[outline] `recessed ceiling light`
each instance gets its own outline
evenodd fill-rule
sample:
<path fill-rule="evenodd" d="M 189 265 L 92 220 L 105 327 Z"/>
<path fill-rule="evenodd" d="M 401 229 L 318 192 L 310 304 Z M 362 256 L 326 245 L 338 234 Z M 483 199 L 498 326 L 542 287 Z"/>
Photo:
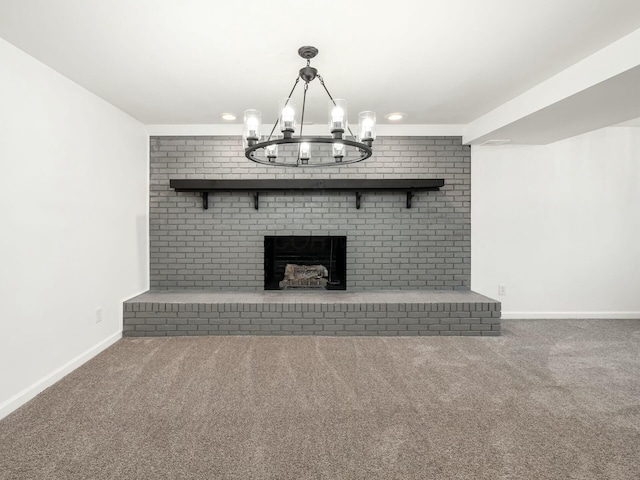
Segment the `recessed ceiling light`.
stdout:
<path fill-rule="evenodd" d="M 386 116 L 387 119 L 393 121 L 401 120 L 404 116 L 404 114 L 403 113 L 395 112 L 396 113 L 391 113 L 387 115 Z"/>
<path fill-rule="evenodd" d="M 222 115 L 222 119 L 227 121 L 231 121 L 236 120 L 236 116 L 234 114 L 230 113 L 223 113 Z"/>

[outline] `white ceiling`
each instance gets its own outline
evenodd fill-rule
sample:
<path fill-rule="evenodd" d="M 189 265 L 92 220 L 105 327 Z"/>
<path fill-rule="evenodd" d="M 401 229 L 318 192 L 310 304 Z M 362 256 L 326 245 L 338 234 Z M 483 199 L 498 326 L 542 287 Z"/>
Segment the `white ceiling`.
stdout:
<path fill-rule="evenodd" d="M 474 140 L 476 144 L 488 139 L 508 139 L 513 144 L 547 144 L 604 127 L 616 125 L 620 118 L 634 118 L 640 111 L 640 65 L 597 85 L 570 96 L 562 101 L 543 108 L 514 122 L 492 131 L 486 136 Z M 630 120 L 622 126 L 633 126 Z M 629 92 L 634 93 L 631 98 Z"/>
<path fill-rule="evenodd" d="M 240 124 L 244 108 L 260 108 L 265 122 L 274 122 L 278 98 L 286 97 L 304 61 L 297 54 L 298 46 L 314 45 L 321 51 L 311 65 L 318 68 L 333 96 L 348 99 L 351 122 L 359 110 L 376 110 L 380 123 L 387 112 L 404 111 L 407 124 L 466 124 L 640 27 L 640 1 L 636 0 L 322 0 L 92 0 L 0 0 L 0 36 L 144 123 L 149 124 L 221 124 L 221 112 L 236 112 Z M 322 124 L 326 117 L 326 98 L 317 80 L 309 86 L 309 120 Z"/>

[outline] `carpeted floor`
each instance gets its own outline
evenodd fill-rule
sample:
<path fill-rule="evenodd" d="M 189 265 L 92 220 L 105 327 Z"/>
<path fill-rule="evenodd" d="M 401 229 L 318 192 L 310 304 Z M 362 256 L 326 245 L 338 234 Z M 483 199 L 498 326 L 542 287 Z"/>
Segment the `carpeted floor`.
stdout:
<path fill-rule="evenodd" d="M 640 320 L 505 321 L 503 338 L 441 338 L 223 337 L 123 339 L 0 422 L 0 479 L 512 479 L 636 479 L 640 477 Z"/>

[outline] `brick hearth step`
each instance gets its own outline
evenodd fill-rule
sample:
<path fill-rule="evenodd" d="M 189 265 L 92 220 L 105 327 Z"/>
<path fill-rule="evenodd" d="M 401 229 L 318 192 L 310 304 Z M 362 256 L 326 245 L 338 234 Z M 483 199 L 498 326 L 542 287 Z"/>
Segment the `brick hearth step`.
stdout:
<path fill-rule="evenodd" d="M 171 291 L 158 290 L 146 292 L 124 303 L 124 336 L 251 335 L 434 335 L 500 335 L 501 303 L 472 291 L 416 290 L 351 292 L 347 291 L 268 291 L 262 292 L 191 290 Z"/>

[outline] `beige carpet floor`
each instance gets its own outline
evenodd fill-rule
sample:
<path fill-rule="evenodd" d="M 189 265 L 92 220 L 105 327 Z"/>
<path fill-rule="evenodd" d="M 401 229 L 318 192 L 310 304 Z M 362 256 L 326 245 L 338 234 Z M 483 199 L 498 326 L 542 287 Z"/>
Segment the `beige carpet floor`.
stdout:
<path fill-rule="evenodd" d="M 640 479 L 640 320 L 635 320 L 505 321 L 503 338 L 434 338 L 224 337 L 123 339 L 0 422 L 0 479 L 556 479 Z"/>

